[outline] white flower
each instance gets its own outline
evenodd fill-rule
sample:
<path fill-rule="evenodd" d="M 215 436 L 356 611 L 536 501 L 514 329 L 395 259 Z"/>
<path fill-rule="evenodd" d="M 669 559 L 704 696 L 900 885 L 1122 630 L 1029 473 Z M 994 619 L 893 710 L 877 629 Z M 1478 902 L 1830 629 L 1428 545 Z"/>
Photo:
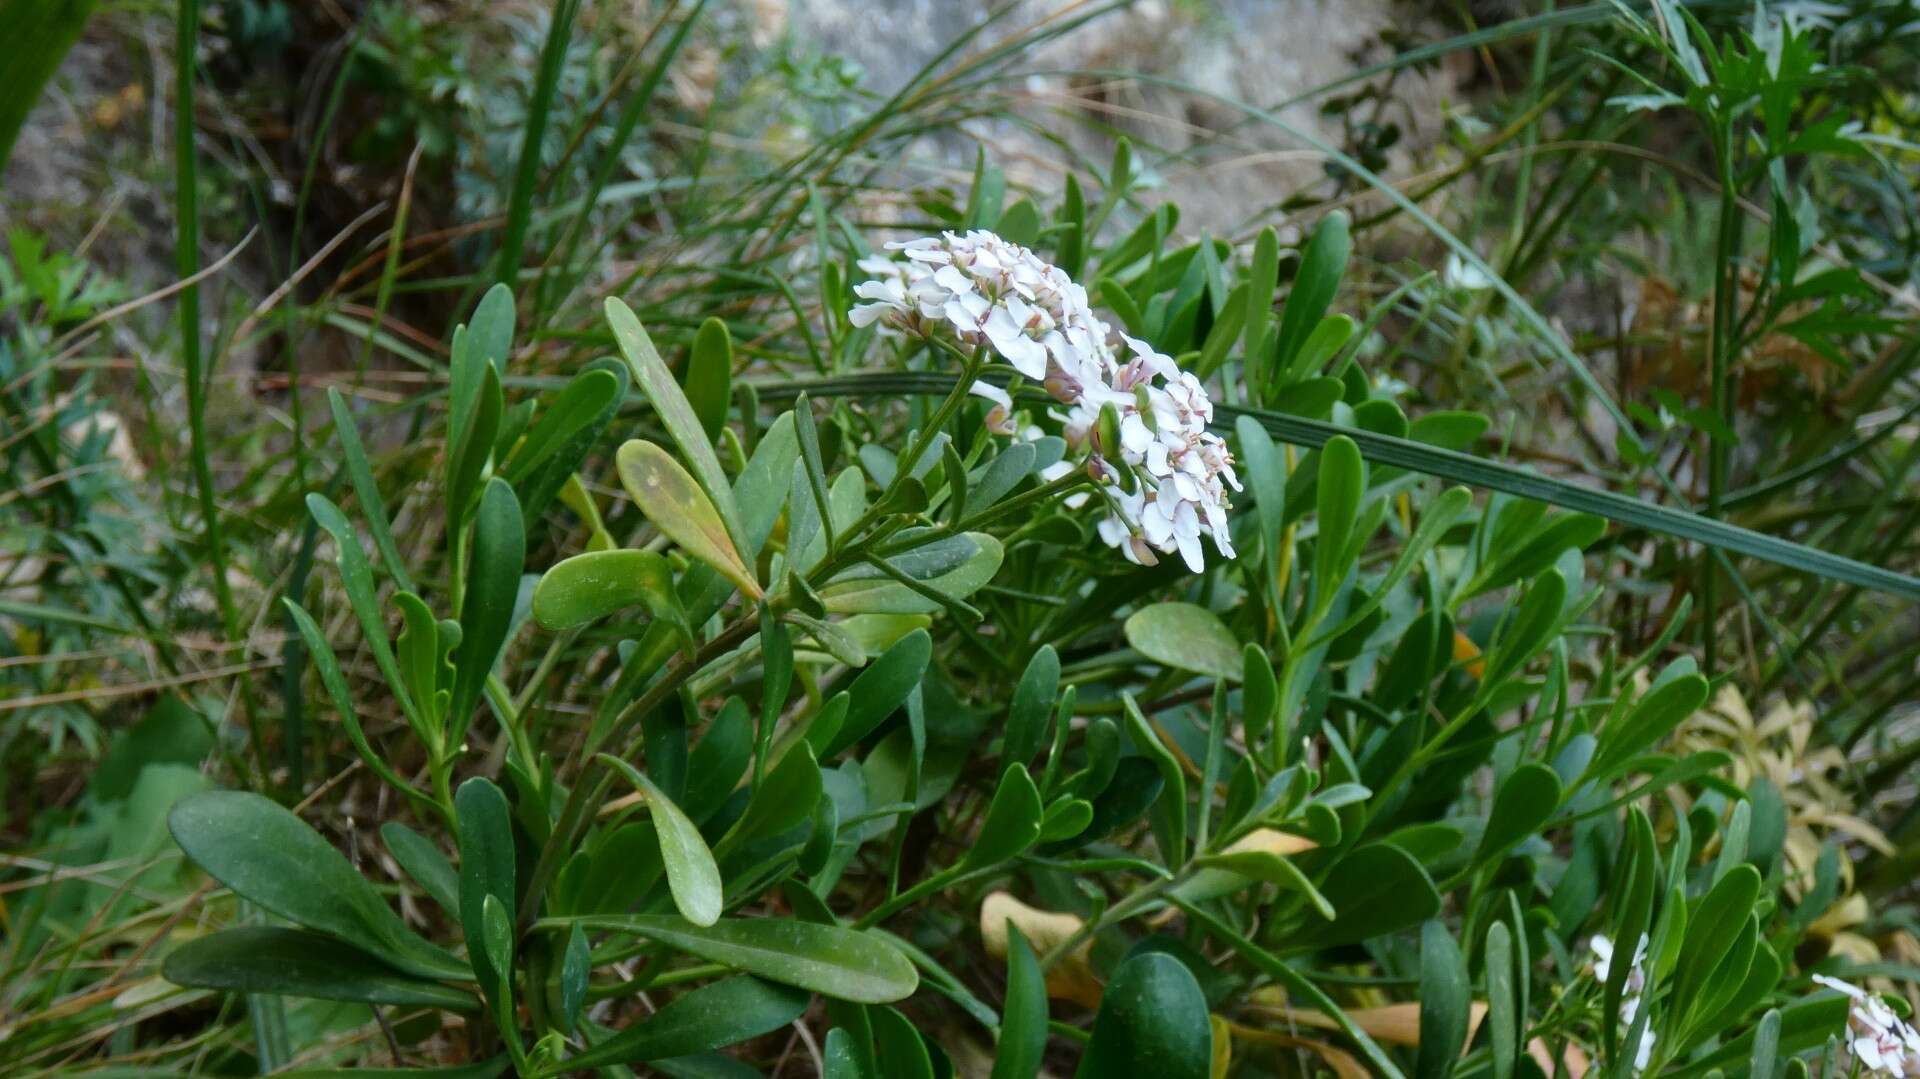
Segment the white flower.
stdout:
<path fill-rule="evenodd" d="M 1643 933 L 1637 942 L 1625 980 L 1619 1011 L 1619 1022 L 1622 1030 L 1630 1032 L 1641 1007 L 1646 986 L 1645 964 L 1649 942 L 1648 937 Z M 1596 978 L 1604 984 L 1609 978 L 1615 953 L 1613 943 L 1605 936 L 1596 935 L 1589 941 L 1589 949 L 1595 957 L 1594 970 Z M 1650 1022 L 1643 1031 L 1635 1052 L 1633 1071 L 1637 1074 L 1648 1068 L 1655 1043 L 1655 1036 Z"/>
<path fill-rule="evenodd" d="M 973 230 L 888 245 L 905 259 L 869 257 L 858 264 L 874 277 L 854 290 L 867 303 L 854 307 L 849 318 L 857 327 L 875 324 L 923 336 L 947 334 L 964 347 L 989 349 L 1068 408 L 1060 417 L 1068 444 L 1089 454 L 1086 470 L 1100 484 L 1109 512 L 1097 528 L 1102 539 L 1137 564 L 1154 565 L 1158 554 L 1178 553 L 1195 573 L 1205 568 L 1200 536 L 1207 533 L 1222 557 L 1234 558 L 1228 519 L 1228 489 L 1241 490 L 1226 443 L 1207 430 L 1214 408 L 1204 385 L 1147 342 L 1112 330 L 1090 308 L 1085 290 L 1055 266 L 987 231 Z M 977 381 L 970 391 L 993 402 L 986 422 L 995 433 L 1014 435 L 1011 400 L 1004 389 Z M 1103 445 L 1098 435 L 1102 411 L 1111 405 L 1119 419 L 1118 445 Z"/>
<path fill-rule="evenodd" d="M 1636 946 L 1625 984 L 1625 994 L 1636 995 L 1644 992 L 1645 984 L 1644 966 L 1649 944 L 1649 938 L 1643 933 Z M 1612 942 L 1605 936 L 1596 935 L 1589 941 L 1589 949 L 1596 957 L 1594 965 L 1595 977 L 1604 983 L 1610 978 L 1611 964 L 1614 952 Z"/>
<path fill-rule="evenodd" d="M 1842 980 L 1815 974 L 1812 979 L 1818 984 L 1842 993 L 1850 999 L 1848 1049 L 1857 1060 L 1868 1069 L 1868 1074 L 1902 1078 L 1920 1075 L 1920 1033 L 1901 1019 L 1880 997 Z"/>
<path fill-rule="evenodd" d="M 871 302 L 854 307 L 849 316 L 855 326 L 881 324 L 925 337 L 944 324 L 965 347 L 991 349 L 1026 377 L 1043 382 L 1058 399 L 1070 403 L 1088 381 L 1099 381 L 1111 359 L 1102 354 L 1108 327 L 1091 312 L 1085 291 L 1060 270 L 1026 249 L 981 229 L 889 244 L 888 249 L 904 253 L 905 261 L 876 257 L 863 258 L 858 265 L 876 278 L 857 287 L 854 294 Z"/>

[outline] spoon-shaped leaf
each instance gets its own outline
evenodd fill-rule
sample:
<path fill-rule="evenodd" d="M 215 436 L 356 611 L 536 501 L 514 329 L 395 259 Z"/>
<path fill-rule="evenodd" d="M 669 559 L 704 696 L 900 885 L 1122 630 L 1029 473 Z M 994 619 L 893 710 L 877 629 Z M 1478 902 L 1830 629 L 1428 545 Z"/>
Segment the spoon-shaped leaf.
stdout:
<path fill-rule="evenodd" d="M 1038 789 L 1023 764 L 1014 763 L 1003 773 L 976 840 L 961 863 L 968 868 L 986 867 L 1015 858 L 1031 847 L 1040 837 L 1043 807 Z"/>
<path fill-rule="evenodd" d="M 287 809 L 262 796 L 242 791 L 211 791 L 181 799 L 168 817 L 169 829 L 189 859 L 238 894 L 270 912 L 308 928 L 333 934 L 404 972 L 430 978 L 462 979 L 469 976 L 467 965 L 413 933 L 338 850 Z"/>
<path fill-rule="evenodd" d="M 611 755 L 600 754 L 601 760 L 619 769 L 635 786 L 647 801 L 654 820 L 662 857 L 675 906 L 687 920 L 700 927 L 712 926 L 718 920 L 723 907 L 723 883 L 713 856 L 696 826 L 675 803 L 644 774 L 627 762 Z"/>
<path fill-rule="evenodd" d="M 1242 646 L 1229 629 L 1209 610 L 1190 603 L 1164 602 L 1142 608 L 1127 619 L 1124 629 L 1128 643 L 1143 655 L 1164 665 L 1236 682 L 1243 674 Z"/>
<path fill-rule="evenodd" d="M 651 523 L 690 555 L 712 567 L 756 601 L 764 593 L 743 562 L 718 511 L 693 477 L 660 446 L 641 440 L 630 440 L 621 446 L 615 459 L 622 484 Z"/>
<path fill-rule="evenodd" d="M 559 630 L 585 625 L 620 609 L 637 604 L 645 607 L 650 615 L 683 627 L 686 620 L 674 588 L 671 566 L 663 556 L 638 548 L 590 552 L 567 558 L 549 569 L 537 584 L 532 599 L 532 615 L 543 628 Z"/>

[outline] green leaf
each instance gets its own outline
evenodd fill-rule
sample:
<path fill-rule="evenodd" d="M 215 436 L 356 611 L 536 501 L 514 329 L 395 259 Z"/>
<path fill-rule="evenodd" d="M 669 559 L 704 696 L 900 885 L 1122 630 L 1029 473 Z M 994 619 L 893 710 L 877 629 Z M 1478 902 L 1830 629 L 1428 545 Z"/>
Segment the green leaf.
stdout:
<path fill-rule="evenodd" d="M 400 971 L 429 978 L 458 979 L 468 976 L 467 965 L 413 933 L 337 850 L 291 812 L 259 794 L 236 791 L 210 791 L 179 800 L 168 816 L 169 830 L 189 859 L 236 893 L 268 911 L 308 928 L 334 935 L 381 959 Z"/>
<path fill-rule="evenodd" d="M 618 297 L 608 297 L 604 308 L 619 350 L 626 359 L 639 387 L 654 407 L 666 429 L 691 466 L 692 473 L 705 492 L 735 550 L 755 549 L 742 525 L 731 488 L 697 414 L 673 378 L 635 314 Z"/>
<path fill-rule="evenodd" d="M 1104 1079 L 1119 1076 L 1150 1076 L 1154 1079 L 1211 1079 L 1213 1039 L 1206 1000 L 1194 976 L 1182 962 L 1160 951 L 1141 952 L 1121 964 L 1106 988 L 1087 1049 L 1075 1074 L 1078 1079 Z"/>
<path fill-rule="evenodd" d="M 511 809 L 501 788 L 481 776 L 463 781 L 455 796 L 460 848 L 459 910 L 469 956 L 477 981 L 491 998 L 499 985 L 500 969 L 486 935 L 485 900 L 490 896 L 510 911 L 515 904 L 515 854 Z"/>
<path fill-rule="evenodd" d="M 1008 948 L 1006 1001 L 1001 1020 L 998 1044 L 990 1079 L 1036 1079 L 1043 1061 L 1048 1035 L 1049 1008 L 1044 977 L 1034 952 L 1017 926 L 1009 919 L 1007 930 Z"/>
<path fill-rule="evenodd" d="M 854 580 L 832 583 L 819 590 L 827 611 L 838 613 L 876 613 L 909 614 L 936 613 L 945 609 L 943 604 L 890 578 L 883 577 L 878 579 Z M 970 532 L 963 535 L 976 546 L 973 555 L 961 566 L 923 581 L 923 586 L 951 600 L 964 600 L 989 582 L 1000 567 L 1004 553 L 1002 542 L 987 533 Z"/>
<path fill-rule="evenodd" d="M 918 974 L 908 957 L 873 933 L 837 926 L 770 917 L 725 919 L 705 928 L 675 917 L 635 916 L 622 918 L 596 917 L 581 919 L 588 927 L 636 935 L 706 960 L 775 981 L 856 1003 L 889 1003 L 910 996 L 918 986 Z"/>
<path fill-rule="evenodd" d="M 822 790 L 821 772 L 811 746 L 805 740 L 793 744 L 769 771 L 753 794 L 746 810 L 719 845 L 725 849 L 784 832 L 797 826 L 811 815 Z"/>
<path fill-rule="evenodd" d="M 966 852 L 959 864 L 968 869 L 981 869 L 1011 860 L 1031 848 L 1040 837 L 1043 809 L 1039 792 L 1025 766 L 1015 763 L 1004 770 L 975 842 Z"/>
<path fill-rule="evenodd" d="M 840 730 L 819 756 L 830 758 L 866 737 L 900 706 L 920 684 L 931 658 L 932 644 L 930 635 L 922 628 L 908 633 L 859 674 L 848 688 L 849 706 Z"/>
<path fill-rule="evenodd" d="M 474 498 L 493 453 L 504 410 L 503 396 L 497 373 L 491 366 L 481 367 L 477 407 L 461 437 L 452 443 L 447 456 L 448 473 L 444 481 L 449 533 L 463 531 Z"/>
<path fill-rule="evenodd" d="M 1672 1002 L 1682 1013 L 1691 1007 L 1722 960 L 1735 945 L 1742 928 L 1752 916 L 1761 888 L 1760 874 L 1750 865 L 1743 864 L 1734 868 L 1718 881 L 1690 910 L 1675 972 Z"/>
<path fill-rule="evenodd" d="M 812 999 L 808 993 L 741 974 L 704 985 L 676 997 L 607 1040 L 567 1059 L 564 1064 L 569 1073 L 665 1059 L 707 1052 L 744 1042 L 792 1023 L 804 1013 Z"/>
<path fill-rule="evenodd" d="M 1323 613 L 1330 605 L 1346 577 L 1356 551 L 1350 550 L 1357 538 L 1353 534 L 1366 482 L 1366 468 L 1355 442 L 1343 436 L 1331 439 L 1321 452 L 1317 486 L 1318 534 L 1315 540 L 1313 574 L 1314 610 Z"/>
<path fill-rule="evenodd" d="M 732 344 L 727 326 L 720 319 L 709 317 L 700 327 L 696 334 L 689 357 L 684 390 L 690 406 L 708 443 L 718 438 L 729 412 L 732 368 L 734 361 Z"/>
<path fill-rule="evenodd" d="M 1466 1041 L 1470 1016 L 1469 982 L 1464 958 L 1459 947 L 1442 922 L 1433 919 L 1422 926 L 1419 994 L 1420 1008 L 1419 1041 L 1414 1079 L 1447 1079 L 1452 1075 Z"/>
<path fill-rule="evenodd" d="M 677 909 L 692 925 L 704 927 L 717 923 L 723 908 L 723 883 L 713 856 L 696 826 L 673 801 L 644 774 L 623 759 L 600 753 L 599 759 L 621 771 L 646 799 L 654 820 L 671 893 Z"/>
<path fill-rule="evenodd" d="M 1561 785 L 1558 775 L 1547 764 L 1529 763 L 1520 766 L 1502 783 L 1491 808 L 1473 863 L 1478 864 L 1503 854 L 1514 845 L 1535 834 L 1557 812 L 1561 795 Z"/>
<path fill-rule="evenodd" d="M 1311 931 L 1303 942 L 1318 948 L 1357 942 L 1395 932 L 1421 923 L 1438 913 L 1441 900 L 1428 874 L 1419 862 L 1393 843 L 1378 841 L 1357 847 L 1330 870 L 1321 882 L 1321 892 L 1339 913 L 1332 926 Z"/>
<path fill-rule="evenodd" d="M 1182 602 L 1163 602 L 1144 607 L 1130 616 L 1124 624 L 1124 632 L 1129 645 L 1146 657 L 1167 666 L 1211 676 L 1218 679 L 1237 681 L 1242 672 L 1241 644 L 1217 616 L 1205 608 Z"/>
<path fill-rule="evenodd" d="M 560 980 L 560 1007 L 563 1030 L 570 1032 L 577 1028 L 589 991 L 592 964 L 590 946 L 583 930 L 576 924 L 569 935 L 562 961 Z"/>
<path fill-rule="evenodd" d="M 1505 922 L 1496 922 L 1488 929 L 1485 946 L 1486 979 L 1489 1002 L 1488 1020 L 1492 1067 L 1495 1079 L 1512 1079 L 1519 1040 L 1519 1027 L 1524 1018 L 1516 1013 L 1512 936 Z"/>
<path fill-rule="evenodd" d="M 404 871 L 446 912 L 458 913 L 459 879 L 452 865 L 433 842 L 418 832 L 397 821 L 389 821 L 381 826 L 380 833 L 389 853 Z"/>
<path fill-rule="evenodd" d="M 393 537 L 388 515 L 351 413 L 337 387 L 328 387 L 328 399 L 337 437 L 341 442 L 346 470 L 377 548 L 400 591 L 414 591 L 414 586 Z"/>
<path fill-rule="evenodd" d="M 552 403 L 546 406 L 500 473 L 520 495 L 526 528 L 529 533 L 571 475 L 575 473 L 612 420 L 628 384 L 624 368 L 592 367 L 575 375 Z"/>
<path fill-rule="evenodd" d="M 585 625 L 636 603 L 646 608 L 650 616 L 674 626 L 686 640 L 691 640 L 691 630 L 677 594 L 671 566 L 664 557 L 646 550 L 620 549 L 585 553 L 565 559 L 548 570 L 536 585 L 532 599 L 532 616 L 545 629 L 562 630 Z"/>
<path fill-rule="evenodd" d="M 934 1069 L 927 1043 L 913 1024 L 895 1008 L 877 1007 L 869 1010 L 880 1065 L 888 1079 L 934 1079 Z"/>
<path fill-rule="evenodd" d="M 1609 723 L 1601 730 L 1601 744 L 1586 772 L 1586 776 L 1597 779 L 1608 776 L 1666 736 L 1706 701 L 1709 686 L 1705 678 L 1692 672 L 1691 659 L 1676 660 L 1621 719 Z"/>
<path fill-rule="evenodd" d="M 1297 358 L 1309 336 L 1325 316 L 1343 277 L 1351 246 L 1348 217 L 1337 211 L 1321 218 L 1302 253 L 1300 266 L 1282 312 L 1277 341 L 1278 372 L 1283 373 L 1283 381 L 1298 380 Z"/>
<path fill-rule="evenodd" d="M 168 981 L 181 986 L 411 1007 L 419 1006 L 471 1011 L 476 1005 L 475 997 L 452 987 L 402 974 L 366 953 L 325 935 L 297 929 L 253 926 L 228 929 L 187 942 L 167 956 L 161 971 Z"/>
<path fill-rule="evenodd" d="M 1155 819 L 1156 842 L 1162 847 L 1162 859 L 1169 865 L 1182 865 L 1187 857 L 1187 807 L 1185 774 L 1178 761 L 1161 741 L 1131 695 L 1123 691 L 1122 701 L 1129 732 L 1136 749 L 1154 764 L 1163 781 L 1163 790 L 1157 804 L 1159 815 Z"/>
<path fill-rule="evenodd" d="M 488 482 L 477 516 L 464 605 L 460 615 L 461 639 L 455 654 L 455 676 L 449 712 L 450 746 L 457 749 L 485 684 L 511 631 L 525 557 L 525 532 L 519 505 L 511 487 L 497 476 Z"/>
<path fill-rule="evenodd" d="M 690 555 L 722 574 L 752 600 L 758 601 L 764 595 L 759 584 L 741 558 L 727 528 L 699 484 L 660 446 L 641 440 L 631 440 L 621 445 L 615 462 L 623 485 L 645 516 L 657 529 Z"/>
<path fill-rule="evenodd" d="M 1041 645 L 1028 663 L 1014 692 L 1004 736 L 1002 766 L 1030 763 L 1046 740 L 1048 724 L 1058 690 L 1060 667 L 1058 655 L 1052 645 Z"/>

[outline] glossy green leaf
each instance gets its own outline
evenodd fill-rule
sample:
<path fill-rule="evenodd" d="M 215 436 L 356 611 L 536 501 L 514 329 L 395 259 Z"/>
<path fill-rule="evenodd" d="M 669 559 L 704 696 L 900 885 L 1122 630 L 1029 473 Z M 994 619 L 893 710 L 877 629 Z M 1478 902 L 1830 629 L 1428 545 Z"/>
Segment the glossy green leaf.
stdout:
<path fill-rule="evenodd" d="M 1049 1007 L 1044 976 L 1032 949 L 1018 927 L 1009 920 L 1007 931 L 1008 944 L 1006 1001 L 1001 1019 L 998 1044 L 990 1079 L 1036 1079 L 1043 1062 L 1048 1036 Z"/>
<path fill-rule="evenodd" d="M 663 362 L 641 323 L 626 304 L 616 297 L 607 298 L 604 309 L 618 347 L 628 363 L 638 386 L 654 407 L 666 429 L 690 465 L 693 476 L 704 491 L 734 550 L 753 549 L 741 521 L 731 488 L 697 414 Z"/>
<path fill-rule="evenodd" d="M 1519 766 L 1502 784 L 1495 798 L 1473 862 L 1480 863 L 1503 854 L 1514 845 L 1539 832 L 1542 826 L 1558 811 L 1562 784 L 1553 769 L 1545 764 L 1529 763 Z"/>
<path fill-rule="evenodd" d="M 1023 765 L 1013 764 L 1004 770 L 975 842 L 968 848 L 960 864 L 969 869 L 985 868 L 1013 859 L 1032 847 L 1040 836 L 1043 812 L 1039 791 Z"/>
<path fill-rule="evenodd" d="M 1514 1072 L 1521 1025 L 1525 1017 L 1517 1014 L 1514 978 L 1513 945 L 1510 929 L 1504 922 L 1496 922 L 1488 928 L 1485 946 L 1486 979 L 1489 1009 L 1487 1017 L 1493 1074 L 1498 1079 L 1510 1079 Z"/>
<path fill-rule="evenodd" d="M 1587 770 L 1587 776 L 1598 778 L 1609 775 L 1661 740 L 1704 703 L 1709 692 L 1706 678 L 1691 672 L 1690 661 L 1676 661 L 1685 663 L 1686 667 L 1670 666 L 1669 670 L 1682 673 L 1662 676 L 1620 719 L 1608 723 L 1601 730 L 1600 746 Z"/>
<path fill-rule="evenodd" d="M 490 896 L 510 911 L 515 905 L 515 853 L 511 808 L 499 787 L 483 777 L 473 777 L 462 783 L 455 796 L 460 851 L 459 910 L 469 955 L 478 982 L 491 996 L 498 984 L 500 965 L 494 961 L 493 948 L 483 946 L 486 940 L 485 901 Z"/>
<path fill-rule="evenodd" d="M 1164 861 L 1169 865 L 1182 865 L 1187 857 L 1187 804 L 1185 774 L 1179 762 L 1165 745 L 1129 693 L 1122 693 L 1122 701 L 1128 729 L 1134 748 L 1154 764 L 1163 782 L 1162 796 L 1156 804 L 1155 835 Z"/>
<path fill-rule="evenodd" d="M 189 859 L 234 892 L 270 912 L 305 927 L 337 936 L 404 972 L 430 978 L 460 979 L 468 975 L 467 965 L 413 933 L 339 851 L 288 810 L 260 795 L 237 791 L 209 791 L 179 800 L 168 816 L 169 829 Z"/>
<path fill-rule="evenodd" d="M 629 606 L 642 605 L 651 617 L 668 621 L 690 639 L 691 633 L 677 593 L 671 565 L 663 556 L 641 549 L 619 549 L 584 553 L 567 558 L 550 568 L 536 585 L 532 599 L 532 616 L 544 629 L 561 630 L 585 625 Z"/>
<path fill-rule="evenodd" d="M 925 630 L 916 630 L 907 634 L 861 672 L 848 688 L 849 706 L 840 730 L 819 755 L 824 758 L 831 757 L 867 736 L 901 705 L 920 684 L 931 658 L 932 638 Z"/>
<path fill-rule="evenodd" d="M 1320 948 L 1370 939 L 1414 926 L 1438 914 L 1441 899 L 1425 869 L 1405 851 L 1388 842 L 1378 841 L 1355 848 L 1334 866 L 1321 882 L 1321 892 L 1339 913 L 1333 925 L 1311 933 L 1311 945 Z"/>
<path fill-rule="evenodd" d="M 576 374 L 555 400 L 544 406 L 537 420 L 501 470 L 502 477 L 512 484 L 521 500 L 524 523 L 529 533 L 571 476 L 575 474 L 612 421 L 629 382 L 623 367 L 591 367 Z"/>
<path fill-rule="evenodd" d="M 454 438 L 447 453 L 447 472 L 444 491 L 450 531 L 463 530 L 474 500 L 479 493 L 498 438 L 505 409 L 502 390 L 496 369 L 484 365 L 480 370 L 478 394 L 471 420 Z"/>
<path fill-rule="evenodd" d="M 1357 447 L 1349 438 L 1335 437 L 1321 451 L 1317 486 L 1318 534 L 1314 545 L 1313 590 L 1316 612 L 1325 610 L 1331 603 L 1351 566 L 1350 549 L 1355 542 L 1354 530 L 1366 482 L 1366 467 Z"/>
<path fill-rule="evenodd" d="M 763 978 L 856 1003 L 889 1003 L 910 996 L 918 985 L 918 972 L 905 955 L 873 933 L 836 926 L 773 917 L 724 919 L 705 928 L 674 917 L 636 916 L 623 918 L 597 917 L 582 920 L 588 927 L 640 936 L 683 952 Z"/>
<path fill-rule="evenodd" d="M 1277 341 L 1279 368 L 1287 380 L 1298 379 L 1297 358 L 1308 337 L 1325 316 L 1344 274 L 1351 247 L 1348 218 L 1343 212 L 1337 211 L 1324 216 L 1316 226 L 1302 254 L 1300 266 L 1282 312 Z"/>
<path fill-rule="evenodd" d="M 827 610 L 837 613 L 884 613 L 903 614 L 936 613 L 945 609 L 943 605 L 890 578 L 882 577 L 877 579 L 853 580 L 831 584 L 822 588 L 820 594 Z M 973 554 L 963 565 L 922 582 L 926 587 L 953 600 L 964 600 L 989 582 L 1000 567 L 1004 553 L 1002 544 L 993 536 L 979 531 L 964 534 L 976 546 Z"/>
<path fill-rule="evenodd" d="M 1058 654 L 1051 645 L 1041 645 L 1028 663 L 1014 691 L 1004 736 L 1003 765 L 1029 764 L 1046 741 L 1048 725 L 1058 691 L 1060 668 Z"/>
<path fill-rule="evenodd" d="M 1156 1079 L 1211 1079 L 1213 1044 L 1207 1004 L 1198 983 L 1185 965 L 1166 953 L 1151 951 L 1135 955 L 1118 966 L 1104 993 L 1088 1047 L 1075 1074 L 1077 1079 L 1105 1079 L 1112 1076 L 1150 1076 Z"/>
<path fill-rule="evenodd" d="M 687 554 L 713 568 L 756 602 L 763 594 L 759 584 L 740 557 L 718 512 L 694 478 L 660 446 L 641 440 L 631 440 L 621 445 L 615 462 L 623 485 L 648 520 Z"/>
<path fill-rule="evenodd" d="M 695 336 L 689 355 L 684 387 L 685 396 L 708 442 L 718 438 L 729 411 L 731 392 L 731 379 L 734 360 L 732 343 L 726 323 L 711 317 L 702 323 Z"/>
<path fill-rule="evenodd" d="M 722 911 L 724 886 L 716 863 L 697 827 L 674 802 L 643 773 L 624 760 L 602 753 L 598 759 L 620 770 L 646 799 L 655 824 L 670 889 L 676 908 L 692 925 L 704 927 L 716 924 Z"/>
<path fill-rule="evenodd" d="M 1460 948 L 1443 923 L 1434 919 L 1422 926 L 1419 977 L 1420 1020 L 1417 1059 L 1413 1079 L 1447 1079 L 1453 1073 L 1468 1035 L 1471 1003 L 1466 965 Z"/>
<path fill-rule="evenodd" d="M 1288 858 L 1268 851 L 1251 849 L 1225 852 L 1201 857 L 1198 864 L 1206 869 L 1225 871 L 1244 879 L 1242 887 L 1257 881 L 1274 884 L 1284 891 L 1300 895 L 1324 920 L 1333 921 L 1338 913 L 1335 907 Z M 1206 880 L 1206 887 L 1183 890 L 1182 895 L 1195 896 L 1217 890 L 1228 883 L 1223 879 L 1197 875 L 1191 879 L 1197 883 Z"/>
<path fill-rule="evenodd" d="M 710 983 L 679 995 L 610 1038 L 564 1061 L 569 1072 L 652 1061 L 711 1051 L 744 1042 L 794 1022 L 807 1010 L 811 994 L 741 974 Z"/>
<path fill-rule="evenodd" d="M 810 744 L 803 741 L 793 744 L 767 773 L 761 784 L 754 792 L 745 812 L 722 842 L 722 847 L 749 842 L 789 830 L 808 818 L 819 799 L 822 788 L 821 772 Z"/>
<path fill-rule="evenodd" d="M 325 935 L 297 929 L 251 926 L 225 930 L 187 942 L 168 955 L 161 969 L 167 980 L 181 986 L 411 1007 L 418 1006 L 470 1011 L 477 1003 L 472 994 L 435 982 L 400 973 L 366 953 Z"/>
<path fill-rule="evenodd" d="M 1697 901 L 1689 913 L 1676 966 L 1672 999 L 1677 1008 L 1684 1010 L 1691 1007 L 1724 957 L 1734 948 L 1742 928 L 1752 916 L 1761 888 L 1761 877 L 1751 865 L 1741 865 L 1734 868 Z"/>
<path fill-rule="evenodd" d="M 1217 616 L 1205 608 L 1182 602 L 1164 602 L 1150 605 L 1132 613 L 1123 626 L 1128 644 L 1147 658 L 1164 665 L 1236 682 L 1241 677 L 1243 665 L 1241 644 Z"/>
<path fill-rule="evenodd" d="M 890 1079 L 935 1079 L 933 1063 L 927 1044 L 913 1023 L 892 1007 L 874 1007 L 869 1010 L 881 1072 Z"/>
<path fill-rule="evenodd" d="M 519 505 L 510 485 L 496 477 L 488 482 L 474 526 L 474 538 L 464 607 L 460 613 L 461 639 L 455 654 L 456 671 L 448 717 L 450 736 L 456 747 L 511 629 L 525 558 L 525 532 Z"/>
<path fill-rule="evenodd" d="M 570 1032 L 577 1028 L 589 991 L 592 965 L 590 945 L 582 928 L 576 924 L 571 931 L 563 954 L 560 978 L 560 1014 L 563 1030 Z"/>

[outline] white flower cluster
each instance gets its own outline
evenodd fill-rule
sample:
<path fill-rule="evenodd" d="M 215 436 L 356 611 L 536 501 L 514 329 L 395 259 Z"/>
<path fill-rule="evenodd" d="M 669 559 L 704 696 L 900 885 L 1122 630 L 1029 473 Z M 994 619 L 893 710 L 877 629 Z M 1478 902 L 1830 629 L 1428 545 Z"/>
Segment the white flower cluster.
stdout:
<path fill-rule="evenodd" d="M 1850 999 L 1848 1048 L 1856 1060 L 1867 1069 L 1869 1075 L 1904 1078 L 1920 1075 L 1920 1033 L 1900 1018 L 1880 997 L 1841 980 L 1816 974 L 1812 980 L 1823 986 L 1840 992 Z"/>
<path fill-rule="evenodd" d="M 1200 535 L 1206 531 L 1223 557 L 1234 558 L 1227 518 L 1227 488 L 1241 490 L 1225 441 L 1205 430 L 1214 408 L 1201 383 L 1147 343 L 1115 332 L 1092 311 L 1084 288 L 1029 250 L 981 229 L 887 245 L 906 258 L 869 257 L 858 264 L 874 277 L 854 290 L 865 301 L 849 313 L 856 327 L 877 323 L 921 336 L 950 333 L 961 346 L 992 351 L 1068 408 L 1062 417 L 1069 444 L 1089 452 L 1088 472 L 1101 483 L 1110 514 L 1097 525 L 1101 538 L 1138 564 L 1154 565 L 1158 553 L 1178 553 L 1195 573 L 1204 568 Z M 971 391 L 994 402 L 987 422 L 997 433 L 1015 434 L 1010 395 L 987 382 L 975 382 Z M 1102 411 L 1110 406 L 1120 423 L 1112 446 L 1100 434 Z"/>
<path fill-rule="evenodd" d="M 1619 1020 L 1623 1031 L 1630 1031 L 1642 1005 L 1646 988 L 1645 960 L 1649 944 L 1648 936 L 1642 934 L 1635 949 L 1625 981 L 1619 1012 Z M 1594 972 L 1597 979 L 1603 984 L 1609 979 L 1614 952 L 1613 943 L 1606 937 L 1595 935 L 1588 944 L 1595 958 Z M 1633 1070 L 1637 1074 L 1648 1068 L 1655 1038 L 1649 1022 L 1636 1049 Z"/>

